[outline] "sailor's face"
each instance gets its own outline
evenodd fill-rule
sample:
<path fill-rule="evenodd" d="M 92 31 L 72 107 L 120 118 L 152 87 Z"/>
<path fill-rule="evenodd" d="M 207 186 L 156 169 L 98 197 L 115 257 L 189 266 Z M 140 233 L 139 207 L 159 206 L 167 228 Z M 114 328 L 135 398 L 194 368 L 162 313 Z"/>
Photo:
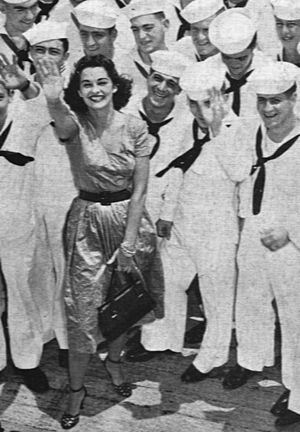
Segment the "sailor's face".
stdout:
<path fill-rule="evenodd" d="M 207 57 L 214 54 L 218 52 L 217 48 L 213 45 L 211 43 L 208 36 L 209 28 L 210 24 L 215 17 L 215 15 L 207 19 L 191 24 L 191 30 L 190 32 L 193 43 L 199 55 Z"/>
<path fill-rule="evenodd" d="M 195 100 L 188 98 L 188 104 L 191 112 L 196 120 L 198 124 L 202 129 L 206 129 L 208 126 L 207 122 L 205 118 L 204 111 L 209 110 L 211 105 L 211 101 L 209 97 L 205 99 L 199 100 Z"/>
<path fill-rule="evenodd" d="M 153 71 L 149 77 L 147 81 L 148 91 L 148 98 L 151 104 L 156 107 L 163 107 L 172 105 L 174 102 L 175 96 L 180 93 L 179 83 L 178 85 L 179 79 L 174 77 Z"/>
<path fill-rule="evenodd" d="M 32 59 L 35 64 L 38 60 L 45 59 L 50 59 L 56 63 L 58 67 L 62 67 L 62 66 L 68 57 L 68 53 L 65 53 L 62 40 L 51 40 L 47 41 L 41 42 L 31 47 L 30 52 Z"/>
<path fill-rule="evenodd" d="M 290 118 L 294 116 L 294 108 L 296 97 L 296 93 L 290 96 L 289 96 L 284 93 L 281 93 L 276 95 L 260 94 L 257 95 L 257 109 L 267 129 L 277 129 L 282 127 Z"/>
<path fill-rule="evenodd" d="M 113 29 L 105 29 L 90 27 L 91 26 L 80 25 L 79 30 L 81 39 L 85 54 L 89 56 L 95 56 L 101 54 L 105 56 L 110 58 L 112 54 L 115 40 L 117 35 L 116 31 Z"/>
<path fill-rule="evenodd" d="M 253 50 L 252 48 L 248 48 L 237 54 L 229 55 L 227 55 L 222 53 L 222 57 L 223 61 L 227 67 L 231 76 L 236 79 L 240 78 L 246 73 L 250 66 L 253 58 Z"/>
<path fill-rule="evenodd" d="M 22 33 L 30 29 L 34 23 L 40 9 L 38 5 L 38 0 L 28 0 L 23 3 L 19 4 L 11 4 L 5 3 L 6 22 L 7 26 L 8 26 L 14 30 Z"/>
<path fill-rule="evenodd" d="M 278 35 L 278 36 L 284 47 L 290 48 L 294 48 L 296 49 L 298 44 L 300 41 L 300 20 L 289 21 L 280 19 L 276 17 L 276 27 Z"/>
<path fill-rule="evenodd" d="M 150 54 L 155 51 L 164 48 L 165 42 L 165 34 L 168 28 L 169 24 L 168 20 L 157 17 L 156 14 L 148 14 L 131 19 L 131 27 L 136 43 L 137 47 L 142 53 L 146 54 Z"/>

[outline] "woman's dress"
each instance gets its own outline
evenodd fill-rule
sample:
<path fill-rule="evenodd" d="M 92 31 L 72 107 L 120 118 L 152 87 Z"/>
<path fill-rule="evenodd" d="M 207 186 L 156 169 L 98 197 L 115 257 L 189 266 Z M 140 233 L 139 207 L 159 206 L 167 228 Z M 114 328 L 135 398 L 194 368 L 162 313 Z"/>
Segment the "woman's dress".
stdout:
<path fill-rule="evenodd" d="M 99 342 L 103 339 L 97 321 L 97 308 L 106 301 L 112 275 L 108 267 L 99 278 L 100 269 L 111 257 L 123 240 L 126 227 L 129 200 L 102 205 L 98 202 L 87 201 L 77 197 L 73 202 L 67 219 L 65 240 L 66 250 L 65 299 L 67 316 L 69 348 L 82 353 L 94 353 Z M 150 156 L 152 145 L 152 137 L 148 135 L 146 124 L 136 117 L 115 112 L 113 120 L 114 124 L 114 132 L 109 139 L 98 138 L 90 122 L 85 118 L 80 118 L 78 135 L 66 143 L 76 187 L 80 190 L 96 193 L 105 191 L 116 192 L 126 189 L 131 191 L 133 186 L 133 176 L 136 158 Z M 144 210 L 138 230 L 136 262 L 143 275 L 149 290 L 157 305 L 153 313 L 147 316 L 148 320 L 163 317 L 163 275 L 160 257 L 157 251 L 155 230 L 146 210 Z"/>

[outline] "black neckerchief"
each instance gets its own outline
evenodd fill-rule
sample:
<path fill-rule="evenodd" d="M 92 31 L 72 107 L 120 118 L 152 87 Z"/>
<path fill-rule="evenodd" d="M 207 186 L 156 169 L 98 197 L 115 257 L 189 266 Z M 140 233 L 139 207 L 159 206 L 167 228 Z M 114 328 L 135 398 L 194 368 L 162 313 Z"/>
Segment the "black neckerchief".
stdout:
<path fill-rule="evenodd" d="M 26 165 L 29 162 L 34 160 L 34 158 L 27 156 L 24 155 L 20 153 L 8 151 L 6 150 L 1 150 L 7 138 L 10 131 L 12 124 L 12 120 L 1 134 L 0 137 L 0 157 L 4 157 L 7 161 L 15 165 L 22 166 Z"/>
<path fill-rule="evenodd" d="M 31 74 L 35 72 L 35 69 L 32 61 L 29 57 L 28 55 L 29 51 L 29 45 L 26 41 L 26 48 L 24 49 L 20 49 L 16 46 L 14 42 L 8 35 L 3 33 L 1 36 L 2 39 L 6 44 L 14 53 L 17 57 L 18 66 L 24 71 L 24 67 L 23 62 L 26 61 L 30 63 L 30 72 Z"/>
<path fill-rule="evenodd" d="M 198 138 L 199 128 L 198 124 L 195 119 L 192 126 L 193 130 L 193 138 L 194 140 L 193 147 L 175 159 L 165 168 L 156 174 L 157 177 L 162 177 L 169 169 L 174 168 L 180 168 L 185 173 L 191 166 L 201 153 L 203 147 L 206 142 L 210 141 L 209 132 L 206 133 L 204 137 L 200 139 Z"/>
<path fill-rule="evenodd" d="M 127 5 L 121 2 L 123 1 L 117 0 L 116 0 L 116 2 L 119 7 L 119 8 L 123 8 Z"/>
<path fill-rule="evenodd" d="M 180 22 L 181 23 L 179 28 L 178 31 L 176 40 L 178 40 L 184 37 L 185 33 L 189 31 L 190 29 L 190 24 L 181 16 L 179 8 L 175 7 L 176 13 L 178 18 Z"/>
<path fill-rule="evenodd" d="M 38 5 L 40 9 L 40 10 L 35 20 L 35 22 L 36 24 L 40 22 L 44 16 L 47 20 L 48 19 L 51 11 L 58 2 L 60 0 L 53 0 L 53 2 L 51 3 L 45 3 L 41 1 L 38 1 Z"/>
<path fill-rule="evenodd" d="M 142 119 L 147 122 L 148 130 L 149 134 L 150 134 L 156 138 L 156 142 L 154 146 L 150 155 L 151 160 L 158 150 L 160 145 L 160 139 L 159 132 L 160 128 L 167 124 L 174 119 L 170 118 L 164 121 L 159 123 L 155 123 L 151 122 L 149 118 L 142 111 L 138 111 Z"/>
<path fill-rule="evenodd" d="M 260 126 L 256 135 L 256 151 L 257 159 L 256 163 L 252 167 L 250 175 L 253 175 L 258 168 L 258 173 L 254 183 L 252 204 L 253 214 L 256 215 L 260 213 L 264 190 L 266 172 L 265 165 L 268 161 L 273 160 L 279 157 L 289 149 L 296 141 L 300 135 L 300 133 L 280 146 L 272 155 L 267 157 L 263 157 L 262 146 L 262 131 Z"/>
<path fill-rule="evenodd" d="M 230 84 L 230 86 L 226 91 L 225 93 L 229 93 L 231 92 L 233 93 L 233 97 L 232 108 L 236 115 L 239 116 L 240 110 L 240 88 L 246 84 L 247 83 L 247 79 L 253 71 L 254 70 L 250 70 L 244 75 L 239 79 L 236 79 L 232 78 L 228 72 L 226 72 L 226 77 Z"/>
<path fill-rule="evenodd" d="M 231 6 L 230 7 L 229 2 L 228 0 L 224 0 L 224 5 L 228 8 L 245 7 L 247 4 L 248 0 L 244 0 L 238 4 L 233 6 Z"/>
<path fill-rule="evenodd" d="M 143 76 L 146 80 L 148 78 L 149 74 L 148 72 L 139 62 L 135 61 L 134 60 L 135 65 L 139 71 Z"/>

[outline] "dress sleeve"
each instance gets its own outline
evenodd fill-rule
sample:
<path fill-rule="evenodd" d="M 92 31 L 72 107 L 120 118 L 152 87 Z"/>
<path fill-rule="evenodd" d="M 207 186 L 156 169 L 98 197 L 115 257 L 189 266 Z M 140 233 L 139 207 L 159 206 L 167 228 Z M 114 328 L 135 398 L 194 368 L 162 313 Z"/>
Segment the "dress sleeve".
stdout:
<path fill-rule="evenodd" d="M 148 133 L 148 130 L 146 122 L 134 116 L 129 116 L 129 120 L 128 123 L 130 136 L 134 143 L 134 153 L 135 157 L 141 157 L 150 156 L 153 147 L 156 141 L 154 137 Z"/>

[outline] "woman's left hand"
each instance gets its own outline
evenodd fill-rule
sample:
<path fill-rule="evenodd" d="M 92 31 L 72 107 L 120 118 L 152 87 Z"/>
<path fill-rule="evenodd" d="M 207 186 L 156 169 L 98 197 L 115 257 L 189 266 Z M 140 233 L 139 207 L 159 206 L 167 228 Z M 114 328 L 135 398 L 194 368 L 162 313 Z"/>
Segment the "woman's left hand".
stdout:
<path fill-rule="evenodd" d="M 117 260 L 118 263 L 117 270 L 129 273 L 135 268 L 135 263 L 133 257 L 129 257 L 125 256 L 120 248 L 118 251 Z"/>

